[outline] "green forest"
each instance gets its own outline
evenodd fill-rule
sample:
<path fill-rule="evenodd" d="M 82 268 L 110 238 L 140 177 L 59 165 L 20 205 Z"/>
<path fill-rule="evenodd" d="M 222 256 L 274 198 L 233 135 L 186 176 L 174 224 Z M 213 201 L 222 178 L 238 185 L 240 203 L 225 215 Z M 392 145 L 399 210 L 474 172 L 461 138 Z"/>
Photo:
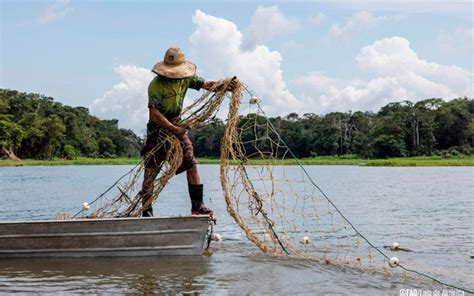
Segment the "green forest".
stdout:
<path fill-rule="evenodd" d="M 363 158 L 380 158 L 418 156 L 470 154 L 474 153 L 474 100 L 465 98 L 454 99 L 448 102 L 433 98 L 414 103 L 409 101 L 390 103 L 380 109 L 377 113 L 371 112 L 335 112 L 324 115 L 319 115 L 308 113 L 301 116 L 295 113 L 288 114 L 284 117 L 274 117 L 269 119 L 283 139 L 298 158 L 341 155 Z M 217 118 L 215 122 L 191 133 L 196 155 L 200 157 L 215 157 L 219 155 L 220 140 L 224 132 L 224 123 Z M 255 113 L 241 118 L 240 125 L 244 125 L 247 120 L 265 122 L 264 118 L 254 119 Z M 241 134 L 243 142 L 251 140 L 251 135 Z M 247 152 L 251 153 L 252 147 L 246 147 Z"/>
<path fill-rule="evenodd" d="M 363 158 L 381 158 L 415 156 L 474 154 L 474 100 L 466 98 L 453 99 L 447 102 L 438 98 L 432 98 L 414 103 L 409 101 L 390 103 L 383 107 L 377 112 L 334 112 L 323 115 L 309 113 L 301 115 L 291 113 L 283 117 L 274 117 L 268 118 L 298 158 L 321 156 L 351 156 Z M 102 120 L 89 114 L 89 109 L 82 107 L 72 107 L 64 105 L 47 96 L 4 89 L 0 89 L 0 145 L 3 158 L 49 159 L 56 158 L 73 159 L 77 157 L 100 157 L 105 158 L 128 157 L 138 157 L 144 141 L 131 130 L 119 128 L 118 120 Z M 218 157 L 220 152 L 220 140 L 224 132 L 224 122 L 216 118 L 212 123 L 190 133 L 197 157 Z M 264 117 L 255 119 L 255 113 L 241 117 L 241 124 L 248 120 L 265 121 Z"/>
<path fill-rule="evenodd" d="M 89 114 L 89 109 L 82 107 L 70 107 L 54 101 L 53 98 L 38 94 L 18 92 L 14 90 L 0 89 L 0 140 L 1 152 L 4 158 L 14 159 L 15 157 L 33 159 L 51 159 L 55 157 L 69 159 L 73 159 L 79 156 L 94 157 L 135 157 L 139 154 L 143 141 L 132 131 L 118 128 L 118 120 L 102 120 Z"/>

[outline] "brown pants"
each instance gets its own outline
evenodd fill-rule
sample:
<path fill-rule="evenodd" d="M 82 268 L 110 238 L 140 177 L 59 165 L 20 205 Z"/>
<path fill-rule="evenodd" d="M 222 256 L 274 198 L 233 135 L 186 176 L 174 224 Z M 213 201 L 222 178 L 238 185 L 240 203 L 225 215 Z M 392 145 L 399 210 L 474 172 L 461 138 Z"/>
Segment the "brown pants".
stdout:
<path fill-rule="evenodd" d="M 160 136 L 160 132 L 156 131 L 149 134 L 147 137 L 145 145 L 141 152 L 141 156 L 144 157 L 153 150 L 156 146 L 161 144 L 161 146 L 157 149 L 146 159 L 145 164 L 145 169 L 159 169 L 163 161 L 164 161 L 168 158 L 169 148 L 163 140 L 162 136 Z M 194 155 L 192 142 L 188 136 L 184 135 L 181 140 L 181 144 L 183 151 L 183 158 L 181 166 L 177 170 L 176 174 L 179 174 L 193 167 L 196 163 Z"/>

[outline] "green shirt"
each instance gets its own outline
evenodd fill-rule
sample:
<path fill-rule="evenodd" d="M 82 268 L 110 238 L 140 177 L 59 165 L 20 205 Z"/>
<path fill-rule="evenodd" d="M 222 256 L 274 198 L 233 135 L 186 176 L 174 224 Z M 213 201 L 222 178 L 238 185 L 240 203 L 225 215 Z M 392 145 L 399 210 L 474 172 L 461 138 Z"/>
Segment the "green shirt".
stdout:
<path fill-rule="evenodd" d="M 173 79 L 157 75 L 150 83 L 148 89 L 148 98 L 149 96 L 148 108 L 157 108 L 166 118 L 170 120 L 179 116 L 182 110 L 184 98 L 188 88 L 200 90 L 204 82 L 204 79 L 195 75 L 191 77 L 179 79 Z"/>

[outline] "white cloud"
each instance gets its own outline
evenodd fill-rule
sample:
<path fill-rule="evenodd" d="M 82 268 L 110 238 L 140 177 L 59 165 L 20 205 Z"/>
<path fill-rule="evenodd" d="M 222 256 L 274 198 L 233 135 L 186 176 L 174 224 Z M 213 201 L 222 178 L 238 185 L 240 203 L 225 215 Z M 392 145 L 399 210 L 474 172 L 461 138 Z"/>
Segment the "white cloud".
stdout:
<path fill-rule="evenodd" d="M 392 37 L 377 41 L 370 45 L 362 48 L 359 55 L 356 59 L 361 68 L 372 73 L 380 75 L 394 75 L 398 73 L 402 74 L 410 72 L 423 77 L 439 84 L 445 84 L 455 91 L 452 92 L 461 95 L 472 94 L 472 74 L 462 68 L 455 66 L 446 66 L 420 59 L 417 55 L 411 48 L 408 40 L 400 37 Z"/>
<path fill-rule="evenodd" d="M 238 29 L 235 24 L 227 20 L 209 15 L 197 10 L 192 18 L 196 28 L 190 37 L 191 49 L 191 61 L 197 62 L 199 74 L 205 73 L 206 79 L 220 79 L 236 75 L 242 80 L 246 82 L 253 91 L 264 99 L 264 109 L 271 114 L 294 111 L 299 111 L 302 106 L 300 101 L 291 94 L 283 80 L 281 67 L 282 57 L 277 51 L 271 51 L 267 46 L 257 45 L 253 50 L 242 50 L 243 35 Z M 131 65 L 121 65 L 114 70 L 120 75 L 120 82 L 116 84 L 101 97 L 96 99 L 90 107 L 92 113 L 102 118 L 115 118 L 119 119 L 120 126 L 136 130 L 143 130 L 148 117 L 147 104 L 147 86 L 154 76 L 148 69 Z M 187 98 L 185 104 L 191 101 Z"/>
<path fill-rule="evenodd" d="M 446 66 L 420 59 L 410 47 L 407 39 L 399 37 L 392 37 L 377 41 L 372 44 L 362 48 L 356 59 L 359 67 L 372 77 L 367 80 L 354 80 L 344 81 L 321 74 L 310 73 L 295 80 L 295 84 L 300 89 L 301 97 L 305 103 L 318 113 L 324 113 L 334 111 L 357 110 L 375 110 L 390 102 L 404 100 L 416 101 L 433 97 L 442 97 L 446 99 L 463 96 L 472 97 L 473 93 L 474 74 L 456 66 Z"/>
<path fill-rule="evenodd" d="M 134 129 L 135 131 L 144 129 L 148 116 L 147 101 L 148 103 L 147 90 L 148 85 L 155 75 L 148 69 L 131 65 L 120 65 L 115 70 L 120 77 L 121 81 L 113 86 L 112 89 L 104 93 L 102 97 L 96 99 L 90 107 L 91 113 L 102 118 L 114 118 L 119 119 L 119 126 Z"/>
<path fill-rule="evenodd" d="M 348 38 L 355 33 L 366 30 L 373 26 L 388 18 L 381 16 L 375 16 L 371 13 L 366 11 L 360 11 L 351 16 L 344 25 L 337 24 L 333 24 L 330 29 L 330 34 L 337 40 L 341 42 L 347 42 Z"/>
<path fill-rule="evenodd" d="M 283 80 L 281 66 L 283 57 L 276 51 L 272 51 L 264 45 L 258 45 L 252 50 L 242 50 L 243 36 L 234 23 L 224 19 L 208 15 L 201 11 L 197 10 L 193 17 L 193 21 L 196 25 L 196 29 L 190 37 L 191 46 L 193 59 L 204 69 L 208 79 L 218 79 L 236 75 L 245 82 L 259 95 L 264 99 L 266 111 L 272 113 L 292 111 L 298 111 L 302 107 L 301 102 L 291 94 Z"/>
<path fill-rule="evenodd" d="M 74 10 L 73 8 L 69 6 L 70 2 L 70 0 L 56 0 L 55 2 L 45 9 L 45 11 L 40 15 L 38 19 L 38 23 L 43 24 L 49 23 L 63 18 Z"/>
<path fill-rule="evenodd" d="M 309 23 L 315 25 L 319 25 L 323 23 L 326 19 L 326 15 L 321 12 L 317 13 L 319 14 L 314 15 L 309 18 Z"/>
<path fill-rule="evenodd" d="M 247 50 L 253 50 L 257 45 L 266 43 L 272 39 L 276 35 L 293 31 L 297 29 L 299 25 L 296 20 L 287 18 L 282 14 L 277 6 L 273 6 L 267 7 L 259 6 L 252 17 L 250 25 L 245 32 L 242 47 Z"/>
<path fill-rule="evenodd" d="M 191 47 L 187 57 L 198 65 L 198 72 L 210 80 L 215 80 L 236 75 L 243 81 L 261 98 L 265 111 L 272 115 L 283 115 L 292 112 L 304 113 L 311 112 L 321 114 L 334 111 L 361 110 L 377 111 L 380 107 L 390 102 L 405 100 L 416 101 L 433 97 L 442 97 L 446 99 L 464 96 L 473 97 L 474 74 L 456 66 L 443 65 L 420 58 L 412 49 L 408 40 L 401 37 L 384 38 L 362 48 L 354 61 L 366 78 L 343 80 L 320 73 L 309 73 L 292 81 L 295 93 L 291 93 L 283 79 L 282 66 L 283 59 L 279 52 L 270 50 L 267 46 L 257 44 L 253 50 L 242 50 L 243 34 L 233 22 L 206 14 L 198 9 L 192 17 L 196 29 L 189 38 Z M 96 99 L 90 108 L 94 114 L 107 118 L 119 118 L 121 126 L 143 131 L 148 116 L 147 107 L 147 87 L 154 75 L 148 70 L 140 67 L 123 65 L 116 68 L 121 80 L 101 97 Z"/>

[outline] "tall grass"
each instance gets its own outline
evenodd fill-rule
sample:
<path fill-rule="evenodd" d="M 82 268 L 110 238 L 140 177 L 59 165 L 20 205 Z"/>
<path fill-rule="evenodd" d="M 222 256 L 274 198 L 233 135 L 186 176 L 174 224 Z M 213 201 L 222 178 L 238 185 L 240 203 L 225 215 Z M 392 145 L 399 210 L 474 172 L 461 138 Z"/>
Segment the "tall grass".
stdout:
<path fill-rule="evenodd" d="M 456 156 L 428 156 L 382 159 L 363 159 L 352 156 L 324 156 L 298 159 L 298 162 L 304 165 L 348 165 L 371 166 L 474 166 L 474 156 L 458 155 Z M 80 157 L 73 160 L 60 159 L 44 160 L 35 160 L 29 159 L 18 161 L 4 160 L 0 160 L 0 166 L 32 166 L 41 165 L 45 166 L 60 165 L 133 165 L 139 162 L 141 158 L 92 158 Z M 198 158 L 198 164 L 219 164 L 221 159 L 215 158 Z M 282 161 L 272 162 L 275 164 L 296 165 L 297 161 L 289 158 Z M 270 161 L 260 160 L 248 160 L 247 163 L 251 165 L 263 165 Z"/>

